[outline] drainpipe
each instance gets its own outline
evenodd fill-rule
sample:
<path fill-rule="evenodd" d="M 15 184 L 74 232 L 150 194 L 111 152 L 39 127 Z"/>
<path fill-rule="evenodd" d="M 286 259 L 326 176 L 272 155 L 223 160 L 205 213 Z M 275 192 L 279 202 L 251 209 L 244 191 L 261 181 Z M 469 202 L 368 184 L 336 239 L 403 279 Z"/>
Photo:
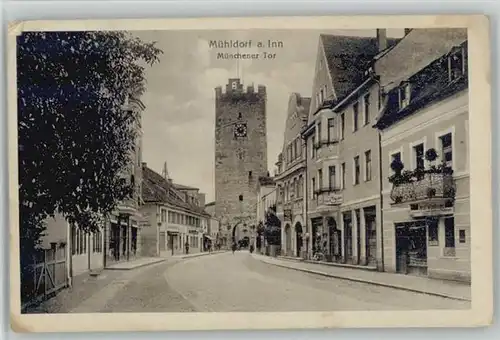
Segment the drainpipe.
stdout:
<path fill-rule="evenodd" d="M 383 183 L 382 170 L 382 156 L 381 137 L 381 133 L 382 132 L 378 131 L 378 137 L 379 159 L 379 184 L 380 202 L 380 206 L 381 210 L 380 213 L 381 229 L 380 227 L 381 235 L 381 267 L 382 271 L 385 271 L 384 254 L 384 216 L 383 212 L 384 204 Z"/>
<path fill-rule="evenodd" d="M 304 194 L 305 220 L 305 234 L 311 234 L 309 233 L 308 232 L 309 225 L 308 212 L 308 202 L 309 198 L 308 183 L 309 183 L 308 178 L 308 159 L 309 159 L 307 151 L 308 151 L 307 141 L 307 137 L 304 139 L 305 143 L 305 153 L 304 151 L 305 159 L 305 186 L 304 190 L 305 190 Z M 309 240 L 306 240 L 306 258 L 308 261 L 309 257 Z"/>

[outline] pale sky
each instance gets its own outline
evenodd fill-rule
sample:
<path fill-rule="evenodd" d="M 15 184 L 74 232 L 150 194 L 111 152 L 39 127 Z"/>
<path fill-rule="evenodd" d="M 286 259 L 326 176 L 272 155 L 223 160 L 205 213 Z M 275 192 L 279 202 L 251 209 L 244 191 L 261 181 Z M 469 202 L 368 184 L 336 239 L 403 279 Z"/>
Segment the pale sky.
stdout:
<path fill-rule="evenodd" d="M 314 69 L 320 33 L 359 36 L 376 36 L 376 29 L 372 30 L 339 30 L 321 31 L 311 30 L 283 31 L 261 30 L 235 31 L 146 31 L 133 33 L 146 41 L 158 41 L 157 46 L 164 51 L 159 63 L 147 69 L 147 90 L 142 100 L 146 107 L 142 119 L 144 135 L 143 144 L 143 161 L 148 163 L 149 167 L 161 174 L 163 163 L 167 162 L 169 174 L 176 183 L 197 187 L 206 194 L 206 202 L 214 201 L 214 171 L 215 87 L 225 85 L 229 78 L 237 77 L 237 62 L 233 60 L 217 60 L 217 52 L 237 52 L 237 49 L 210 49 L 209 40 L 252 40 L 253 47 L 239 49 L 240 53 L 272 52 L 277 54 L 274 59 L 245 60 L 239 62 L 239 75 L 245 85 L 265 85 L 267 89 L 267 120 L 268 162 L 269 172 L 273 173 L 277 156 L 282 149 L 288 98 L 291 93 L 296 92 L 307 98 L 311 96 Z M 267 43 L 269 39 L 283 42 L 283 48 L 269 49 L 256 47 L 257 40 Z M 388 37 L 401 37 L 403 29 L 388 31 Z"/>

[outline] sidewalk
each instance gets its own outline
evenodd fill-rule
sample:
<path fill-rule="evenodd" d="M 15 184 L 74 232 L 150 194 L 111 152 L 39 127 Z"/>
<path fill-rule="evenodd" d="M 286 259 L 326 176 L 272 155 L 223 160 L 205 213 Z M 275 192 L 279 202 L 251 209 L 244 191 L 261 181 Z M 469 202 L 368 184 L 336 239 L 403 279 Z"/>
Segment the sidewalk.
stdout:
<path fill-rule="evenodd" d="M 268 256 L 253 254 L 254 258 L 269 264 L 281 267 L 329 277 L 382 286 L 409 291 L 464 301 L 471 301 L 471 288 L 469 284 L 464 283 L 413 276 L 391 273 L 379 272 L 347 268 L 314 263 L 273 258 Z"/>
<path fill-rule="evenodd" d="M 156 264 L 162 262 L 163 262 L 167 259 L 164 258 L 154 257 L 146 257 L 142 258 L 139 258 L 135 260 L 131 261 L 127 261 L 114 264 L 106 267 L 105 270 L 130 270 L 138 268 L 145 266 Z"/>

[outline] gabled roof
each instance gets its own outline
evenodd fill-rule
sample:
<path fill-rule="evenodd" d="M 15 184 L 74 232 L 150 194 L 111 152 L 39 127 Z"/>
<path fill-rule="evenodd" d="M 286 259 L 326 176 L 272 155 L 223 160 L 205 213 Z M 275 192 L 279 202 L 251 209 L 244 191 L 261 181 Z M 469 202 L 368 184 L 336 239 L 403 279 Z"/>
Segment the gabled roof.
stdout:
<path fill-rule="evenodd" d="M 462 75 L 451 81 L 449 77 L 448 62 L 448 58 L 459 48 L 464 48 L 463 53 L 467 56 L 467 40 L 456 46 L 450 47 L 446 54 L 439 57 L 431 56 L 435 59 L 426 66 L 405 78 L 402 84 L 410 83 L 410 104 L 403 108 L 400 107 L 399 98 L 399 87 L 393 87 L 388 92 L 383 94 L 385 100 L 385 104 L 379 114 L 375 128 L 384 129 L 401 120 L 436 102 L 444 99 L 461 91 L 468 89 L 468 69 L 467 60 L 465 57 L 465 74 Z"/>
<path fill-rule="evenodd" d="M 142 198 L 145 203 L 161 203 L 168 204 L 192 213 L 203 214 L 201 215 L 209 216 L 209 214 L 205 212 L 203 208 L 187 202 L 183 199 L 181 194 L 178 193 L 174 185 L 153 170 L 145 166 L 143 169 Z"/>
<path fill-rule="evenodd" d="M 180 184 L 174 183 L 173 182 L 173 186 L 177 189 L 184 190 L 199 190 L 199 188 L 192 187 Z"/>
<path fill-rule="evenodd" d="M 337 96 L 337 101 L 341 100 L 351 92 L 365 80 L 365 72 L 370 66 L 375 56 L 380 52 L 378 48 L 377 37 L 342 36 L 321 34 L 320 39 L 326 58 L 334 89 Z M 395 39 L 387 38 L 387 49 L 396 44 L 401 39 Z"/>

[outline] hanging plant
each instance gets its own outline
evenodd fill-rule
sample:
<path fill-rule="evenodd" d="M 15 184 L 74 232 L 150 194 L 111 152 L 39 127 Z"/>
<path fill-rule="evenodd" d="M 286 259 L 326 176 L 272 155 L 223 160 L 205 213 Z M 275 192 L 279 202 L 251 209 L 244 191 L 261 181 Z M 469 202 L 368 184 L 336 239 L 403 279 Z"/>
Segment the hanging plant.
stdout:
<path fill-rule="evenodd" d="M 438 157 L 436 150 L 433 148 L 431 148 L 427 150 L 425 154 L 425 159 L 430 162 L 434 162 Z"/>
<path fill-rule="evenodd" d="M 432 198 L 435 197 L 436 193 L 436 189 L 431 187 L 430 187 L 428 188 L 427 189 L 427 194 L 428 198 Z"/>
<path fill-rule="evenodd" d="M 398 159 L 394 159 L 391 163 L 390 167 L 396 174 L 400 174 L 401 172 L 404 168 L 404 164 Z"/>

